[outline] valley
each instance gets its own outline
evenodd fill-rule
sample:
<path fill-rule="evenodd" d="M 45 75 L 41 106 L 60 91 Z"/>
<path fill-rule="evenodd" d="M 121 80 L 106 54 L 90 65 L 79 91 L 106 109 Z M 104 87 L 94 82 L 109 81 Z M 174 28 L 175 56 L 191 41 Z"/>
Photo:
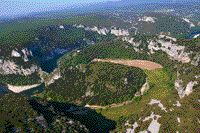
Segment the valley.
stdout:
<path fill-rule="evenodd" d="M 181 3 L 175 8 L 176 2 L 167 4 L 156 4 L 161 6 L 156 8 L 154 3 L 147 5 L 143 4 L 137 5 L 131 4 L 127 7 L 104 7 L 108 11 L 100 10 L 78 12 L 72 15 L 73 11 L 70 12 L 64 11 L 51 12 L 48 16 L 46 13 L 28 15 L 8 20 L 3 19 L 0 25 L 0 88 L 1 111 L 4 117 L 1 118 L 0 128 L 5 132 L 71 132 L 106 133 L 124 132 L 128 133 L 141 132 L 139 133 L 153 132 L 199 132 L 200 118 L 199 113 L 200 99 L 199 94 L 200 86 L 200 69 L 199 65 L 200 59 L 200 41 L 199 30 L 200 32 L 199 17 L 190 14 L 200 14 L 195 9 L 199 3 L 195 5 L 191 1 L 187 7 L 185 3 Z M 184 14 L 180 11 L 187 9 Z"/>

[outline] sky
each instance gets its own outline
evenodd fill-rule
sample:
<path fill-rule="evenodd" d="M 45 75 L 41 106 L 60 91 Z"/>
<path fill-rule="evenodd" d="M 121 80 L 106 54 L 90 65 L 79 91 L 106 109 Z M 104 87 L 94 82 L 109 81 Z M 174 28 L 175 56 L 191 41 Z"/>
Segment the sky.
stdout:
<path fill-rule="evenodd" d="M 95 3 L 97 4 L 100 2 L 104 2 L 109 1 L 107 0 L 0 0 L 0 17 L 4 16 L 8 16 L 25 14 L 35 12 L 49 11 L 56 10 L 60 10 L 74 8 L 82 7 L 87 5 L 91 5 Z M 163 0 L 108 0 L 110 1 L 120 1 L 133 2 L 137 3 L 152 2 L 156 2 L 163 1 Z M 172 2 L 177 0 L 169 0 L 166 2 L 170 1 Z M 185 0 L 181 0 L 183 1 Z"/>
<path fill-rule="evenodd" d="M 74 7 L 79 7 L 83 6 L 87 4 L 92 4 L 100 2 L 104 2 L 107 0 L 0 0 L 0 16 L 3 16 L 25 14 L 33 12 L 49 11 L 53 10 L 57 10 L 68 9 Z M 116 0 L 108 0 L 111 1 L 118 1 Z"/>

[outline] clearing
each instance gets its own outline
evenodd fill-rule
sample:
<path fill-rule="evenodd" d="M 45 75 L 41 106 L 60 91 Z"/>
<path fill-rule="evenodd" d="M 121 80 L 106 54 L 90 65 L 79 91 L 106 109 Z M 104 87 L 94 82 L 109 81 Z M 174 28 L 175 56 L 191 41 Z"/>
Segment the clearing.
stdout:
<path fill-rule="evenodd" d="M 163 66 L 157 63 L 151 62 L 152 61 L 142 60 L 119 60 L 103 59 L 94 59 L 91 61 L 97 61 L 108 62 L 117 63 L 130 66 L 138 67 L 142 69 L 153 70 L 162 69 L 163 67 Z"/>

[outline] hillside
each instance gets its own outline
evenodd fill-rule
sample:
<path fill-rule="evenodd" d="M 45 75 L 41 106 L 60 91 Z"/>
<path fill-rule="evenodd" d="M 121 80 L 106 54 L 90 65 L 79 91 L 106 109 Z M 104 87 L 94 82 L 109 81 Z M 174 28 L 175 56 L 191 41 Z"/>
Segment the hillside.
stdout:
<path fill-rule="evenodd" d="M 61 64 L 61 71 L 68 66 L 72 66 L 71 69 L 79 65 L 77 64 L 83 64 L 88 63 L 95 58 L 102 59 L 119 59 L 117 60 L 137 59 L 148 60 L 156 62 L 163 65 L 163 70 L 149 71 L 145 70 L 145 72 L 148 76 L 147 80 L 150 85 L 150 89 L 147 94 L 145 94 L 139 102 L 130 103 L 121 107 L 109 108 L 105 110 L 98 110 L 102 114 L 112 119 L 119 119 L 118 127 L 120 127 L 115 131 L 125 131 L 132 130 L 143 131 L 149 128 L 151 126 L 146 123 L 156 122 L 157 118 L 153 119 L 153 118 L 148 121 L 141 121 L 146 117 L 151 115 L 151 111 L 158 116 L 159 112 L 154 112 L 154 108 L 153 108 L 148 104 L 151 100 L 151 99 L 159 102 L 159 100 L 166 100 L 163 106 L 167 108 L 171 113 L 170 109 L 176 111 L 183 111 L 186 107 L 181 107 L 181 109 L 175 108 L 176 101 L 179 101 L 183 104 L 185 104 L 188 98 L 194 96 L 193 101 L 195 98 L 195 104 L 189 104 L 190 108 L 195 108 L 193 109 L 197 114 L 199 101 L 198 97 L 199 95 L 198 91 L 199 83 L 199 59 L 198 52 L 194 49 L 189 49 L 189 42 L 181 41 L 186 44 L 187 44 L 181 55 L 179 52 L 177 56 L 183 56 L 182 58 L 176 57 L 176 53 L 170 54 L 175 48 L 175 50 L 182 46 L 179 40 L 178 42 L 173 41 L 178 45 L 170 45 L 172 38 L 169 40 L 165 40 L 161 41 L 157 40 L 154 42 L 156 38 L 161 38 L 154 36 L 134 36 L 135 40 L 129 42 L 129 39 L 123 41 L 119 39 L 89 47 L 83 50 Z M 169 130 L 173 132 L 176 128 L 178 131 L 182 131 L 185 127 L 183 122 L 179 122 L 183 124 L 177 129 L 176 126 L 170 128 Z M 133 124 L 137 121 L 138 126 L 135 130 L 130 126 L 123 126 L 128 121 L 133 121 L 127 125 Z M 158 121 L 161 125 L 160 130 L 165 131 L 169 129 L 165 127 L 166 122 L 159 120 Z M 197 125 L 194 130 L 198 131 L 198 122 L 199 116 L 194 116 L 192 115 L 187 118 L 192 117 Z M 174 118 L 177 114 L 165 114 L 160 114 L 164 120 L 169 116 Z M 198 44 L 199 39 L 196 39 L 196 43 L 193 45 L 199 48 Z M 150 113 L 144 112 L 144 114 L 141 113 L 142 110 L 151 110 Z M 153 51 L 151 53 L 151 45 L 154 45 Z M 195 56 L 190 56 L 191 53 L 196 53 Z M 170 99 L 174 101 L 172 105 L 169 101 Z M 135 117 L 135 114 L 133 112 L 137 113 L 138 117 Z M 145 117 L 140 119 L 139 119 L 141 115 Z M 171 120 L 170 124 L 171 122 L 174 123 L 174 120 Z M 191 127 L 187 127 L 188 131 Z M 194 38 L 190 42 L 195 40 Z M 168 45 L 164 44 L 168 42 Z M 139 106 L 136 109 L 135 106 Z M 175 107 L 172 109 L 169 107 Z M 189 124 L 192 126 L 192 123 Z M 188 61 L 185 59 L 189 59 Z M 152 105 L 156 106 L 155 104 Z M 123 116 L 120 118 L 118 117 Z"/>
<path fill-rule="evenodd" d="M 199 65 L 200 59 L 200 37 L 198 36 L 200 29 L 198 3 L 194 4 L 193 2 L 179 4 L 175 3 L 161 4 L 150 3 L 147 5 L 133 6 L 133 3 L 128 6 L 110 7 L 105 6 L 105 11 L 94 9 L 91 12 L 89 6 L 86 12 L 82 8 L 77 14 L 75 9 L 70 12 L 60 11 L 50 14 L 50 12 L 38 14 L 34 13 L 6 21 L 0 23 L 0 103 L 1 101 L 0 110 L 2 114 L 0 128 L 5 132 L 89 132 L 93 133 L 136 132 L 150 132 L 154 133 L 163 132 L 200 132 L 200 114 L 199 116 L 200 98 L 199 90 L 200 84 L 200 69 Z M 17 89 L 18 90 L 8 92 L 9 88 Z"/>
<path fill-rule="evenodd" d="M 126 99 L 132 99 L 135 92 L 139 91 L 142 86 L 146 81 L 146 76 L 143 71 L 138 68 L 125 66 L 124 65 L 109 63 L 96 62 L 92 62 L 88 64 L 82 64 L 77 68 L 72 69 L 74 70 L 66 70 L 62 76 L 63 78 L 57 81 L 53 84 L 47 87 L 47 90 L 50 91 L 49 97 L 56 98 L 53 94 L 58 94 L 64 99 L 68 102 L 80 101 L 82 104 L 99 105 L 103 106 L 115 103 L 120 103 L 126 100 L 125 99 L 124 95 L 127 95 Z M 72 93 L 76 95 L 71 96 Z M 63 90 L 69 90 L 66 92 Z M 70 97 L 65 97 L 68 95 Z M 58 92 L 62 91 L 62 93 Z"/>

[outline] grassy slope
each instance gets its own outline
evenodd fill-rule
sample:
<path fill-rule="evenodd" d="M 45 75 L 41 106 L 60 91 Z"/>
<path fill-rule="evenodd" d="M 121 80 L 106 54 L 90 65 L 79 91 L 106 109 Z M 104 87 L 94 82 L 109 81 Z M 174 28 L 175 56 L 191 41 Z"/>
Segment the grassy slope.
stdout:
<path fill-rule="evenodd" d="M 110 108 L 106 111 L 106 110 L 101 111 L 102 115 L 103 115 L 109 119 L 116 120 L 121 116 L 128 116 L 139 111 L 143 108 L 144 108 L 146 103 L 147 103 L 152 99 L 157 99 L 159 100 L 165 98 L 169 96 L 175 96 L 171 93 L 174 93 L 174 91 L 173 87 L 170 87 L 170 83 L 173 84 L 176 77 L 176 73 L 173 73 L 172 80 L 170 80 L 170 75 L 164 70 L 144 70 L 145 72 L 148 76 L 148 80 L 149 84 L 155 84 L 149 91 L 149 93 L 143 97 L 139 104 L 133 103 L 126 105 L 120 107 Z M 114 42 L 116 48 L 114 52 L 118 52 L 120 52 L 115 54 L 120 56 L 118 58 L 124 59 L 126 58 L 118 54 L 122 52 L 119 50 L 120 49 L 124 49 L 121 44 Z M 103 55 L 105 52 L 106 54 L 105 49 L 104 49 L 101 51 L 101 48 L 97 48 L 98 49 L 98 53 L 102 53 L 100 55 Z M 117 57 L 112 55 L 110 56 L 106 56 L 103 58 L 110 59 L 115 59 L 112 57 Z M 110 47 L 114 45 L 111 44 L 111 46 L 109 45 L 105 45 L 107 46 L 106 49 L 110 49 Z M 134 56 L 134 52 L 133 54 L 130 54 L 130 51 L 128 51 L 129 54 Z M 100 112 L 100 110 L 97 110 L 97 112 Z M 101 45 L 102 46 L 106 44 Z M 114 53 L 113 52 L 109 52 L 112 53 Z M 123 52 L 123 53 L 127 53 L 125 52 Z M 82 57 L 83 56 L 79 57 L 82 58 Z M 80 60 L 81 59 L 77 60 L 80 61 Z M 63 62 L 62 66 L 64 64 Z M 103 54 L 102 51 L 104 52 Z"/>
<path fill-rule="evenodd" d="M 174 97 L 174 94 L 171 94 L 175 91 L 174 90 L 173 88 L 168 86 L 167 83 L 174 83 L 174 78 L 172 81 L 164 70 L 144 70 L 145 72 L 148 76 L 147 81 L 148 79 L 149 84 L 155 84 L 155 86 L 149 90 L 147 95 L 144 96 L 138 105 L 136 103 L 132 103 L 122 106 L 113 108 L 109 108 L 106 112 L 106 110 L 104 110 L 100 113 L 107 118 L 112 120 L 116 120 L 117 121 L 120 116 L 129 116 L 132 114 L 140 112 L 143 108 L 144 109 L 146 104 L 150 102 L 151 99 L 163 100 L 161 99 L 171 96 L 169 97 Z M 175 76 L 176 76 L 175 72 L 174 75 Z M 96 111 L 99 112 L 99 110 Z"/>

